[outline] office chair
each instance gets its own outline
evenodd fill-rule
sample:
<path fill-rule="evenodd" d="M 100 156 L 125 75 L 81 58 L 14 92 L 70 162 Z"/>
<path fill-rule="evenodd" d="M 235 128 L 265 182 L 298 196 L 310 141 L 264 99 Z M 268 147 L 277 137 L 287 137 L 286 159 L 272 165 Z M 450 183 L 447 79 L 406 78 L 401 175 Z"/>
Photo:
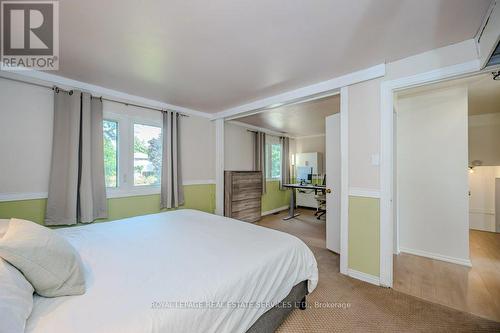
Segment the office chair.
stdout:
<path fill-rule="evenodd" d="M 314 215 L 316 216 L 318 220 L 320 220 L 322 216 L 326 214 L 326 195 L 325 190 L 322 190 L 320 194 L 315 194 L 315 198 L 318 204 L 318 206 L 317 210 Z M 326 175 L 324 175 L 322 185 L 326 185 Z"/>

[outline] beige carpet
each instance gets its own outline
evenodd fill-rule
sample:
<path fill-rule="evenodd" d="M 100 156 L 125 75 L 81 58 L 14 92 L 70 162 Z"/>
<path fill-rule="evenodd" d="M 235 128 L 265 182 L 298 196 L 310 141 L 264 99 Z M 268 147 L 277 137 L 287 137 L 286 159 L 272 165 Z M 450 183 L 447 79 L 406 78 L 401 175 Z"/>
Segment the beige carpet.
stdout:
<path fill-rule="evenodd" d="M 307 298 L 309 307 L 306 311 L 294 310 L 278 330 L 279 333 L 294 332 L 500 332 L 500 323 L 491 321 L 449 308 L 422 300 L 390 289 L 378 287 L 367 283 L 350 278 L 339 273 L 339 257 L 325 248 L 324 243 L 324 222 L 316 222 L 311 216 L 311 211 L 302 211 L 303 215 L 294 220 L 287 222 L 280 220 L 286 214 L 273 215 L 265 218 L 258 224 L 293 234 L 304 240 L 315 254 L 319 267 L 319 283 L 317 289 Z"/>

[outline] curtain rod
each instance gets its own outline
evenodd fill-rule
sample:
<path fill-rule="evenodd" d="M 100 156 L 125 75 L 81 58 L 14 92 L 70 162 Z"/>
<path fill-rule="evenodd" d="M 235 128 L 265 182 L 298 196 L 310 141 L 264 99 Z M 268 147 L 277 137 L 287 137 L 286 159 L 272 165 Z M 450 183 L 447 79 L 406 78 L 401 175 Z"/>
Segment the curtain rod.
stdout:
<path fill-rule="evenodd" d="M 6 77 L 0 77 L 1 78 L 3 79 L 21 83 L 27 84 L 44 88 L 50 89 L 57 92 L 62 91 L 67 92 L 71 94 L 73 90 L 67 90 L 60 88 L 56 86 L 50 86 L 42 84 L 26 81 L 25 81 L 18 79 Z M 98 96 L 91 96 L 94 98 L 99 98 L 106 101 L 122 104 L 128 106 L 132 106 L 161 112 L 165 112 L 167 110 L 155 108 L 137 104 L 124 102 L 122 101 L 106 98 L 105 98 L 101 96 L 97 97 Z M 180 116 L 186 117 L 190 117 L 189 115 L 177 112 Z"/>
<path fill-rule="evenodd" d="M 283 134 L 283 135 L 270 134 L 265 132 L 259 131 L 261 132 L 267 135 L 273 136 L 276 137 L 287 137 L 287 136 Z M 245 129 L 249 132 L 254 133 L 258 133 L 260 132 L 256 130 Z"/>

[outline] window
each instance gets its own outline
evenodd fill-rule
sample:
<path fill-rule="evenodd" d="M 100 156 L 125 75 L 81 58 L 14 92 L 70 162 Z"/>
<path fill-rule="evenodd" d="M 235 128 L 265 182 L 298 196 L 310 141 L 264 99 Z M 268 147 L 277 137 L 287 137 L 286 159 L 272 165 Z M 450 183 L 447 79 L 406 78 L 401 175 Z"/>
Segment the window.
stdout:
<path fill-rule="evenodd" d="M 105 183 L 106 187 L 112 187 L 116 188 L 118 184 L 118 122 L 110 120 L 103 120 L 103 135 L 104 157 Z"/>
<path fill-rule="evenodd" d="M 281 144 L 266 144 L 267 166 L 267 178 L 277 179 L 281 177 Z"/>
<path fill-rule="evenodd" d="M 161 177 L 162 151 L 162 147 L 161 128 L 159 127 L 140 124 L 134 124 L 134 144 L 133 148 L 134 158 L 134 186 L 159 185 Z"/>

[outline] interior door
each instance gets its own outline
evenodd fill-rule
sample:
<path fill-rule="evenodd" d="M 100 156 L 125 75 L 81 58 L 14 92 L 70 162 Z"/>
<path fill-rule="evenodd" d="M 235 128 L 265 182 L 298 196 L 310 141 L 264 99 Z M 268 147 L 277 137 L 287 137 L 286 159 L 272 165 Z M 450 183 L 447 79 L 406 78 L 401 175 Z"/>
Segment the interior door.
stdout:
<path fill-rule="evenodd" d="M 341 167 L 340 142 L 340 114 L 338 113 L 326 118 L 326 136 L 325 140 L 326 166 L 326 179 L 327 187 L 330 191 L 326 195 L 326 247 L 333 252 L 340 253 L 340 199 L 341 177 L 340 169 Z"/>

